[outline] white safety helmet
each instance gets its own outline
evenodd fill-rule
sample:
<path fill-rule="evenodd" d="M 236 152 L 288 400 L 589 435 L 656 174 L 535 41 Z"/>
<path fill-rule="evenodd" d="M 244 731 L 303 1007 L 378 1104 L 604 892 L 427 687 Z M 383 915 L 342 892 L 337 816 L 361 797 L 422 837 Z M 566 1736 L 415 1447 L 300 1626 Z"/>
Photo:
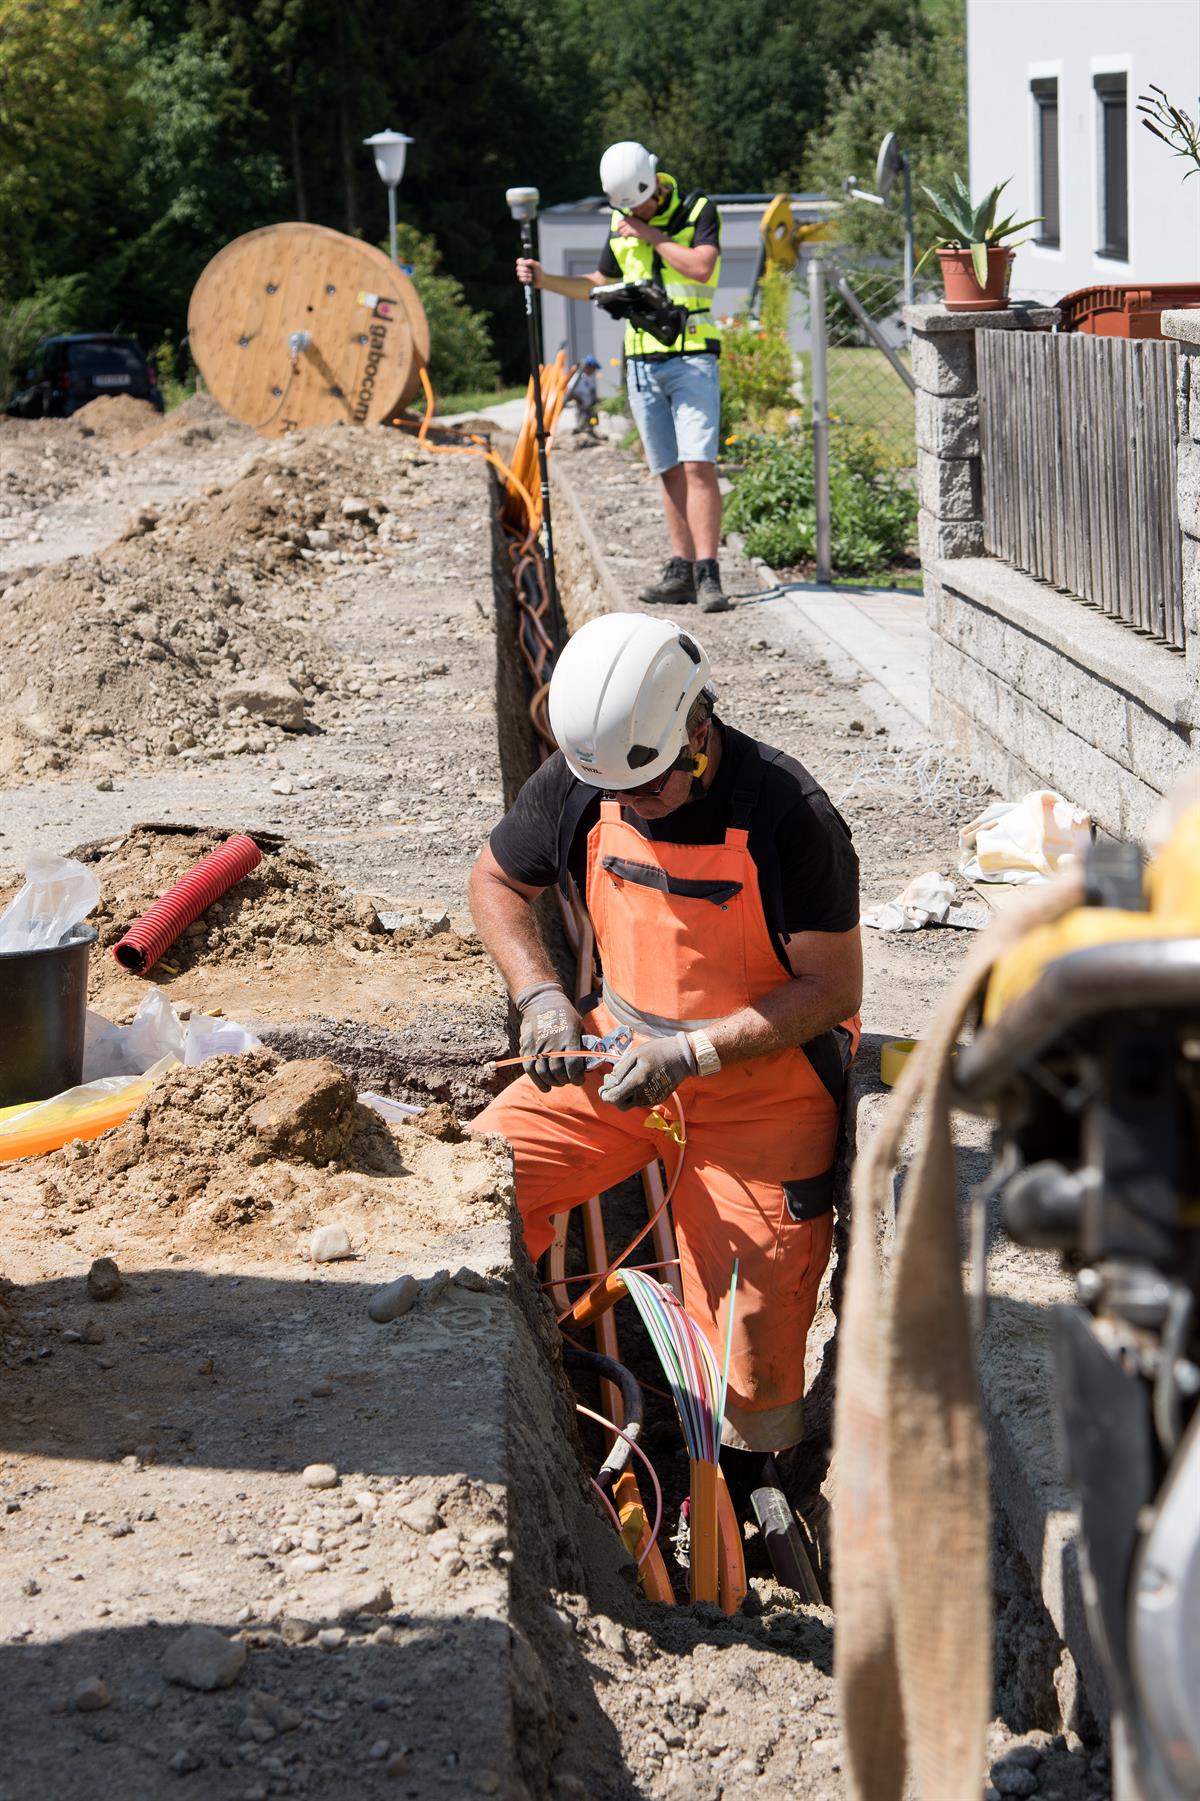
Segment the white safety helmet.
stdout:
<path fill-rule="evenodd" d="M 601 185 L 612 206 L 619 211 L 629 211 L 645 202 L 656 191 L 658 158 L 636 141 L 622 141 L 612 145 L 605 151 L 600 164 Z"/>
<path fill-rule="evenodd" d="M 687 742 L 687 711 L 710 680 L 710 663 L 699 642 L 673 622 L 635 613 L 604 614 L 586 623 L 571 637 L 558 659 L 550 684 L 548 701 L 551 729 L 571 771 L 582 782 L 611 791 L 627 790 L 654 780 L 670 769 Z"/>

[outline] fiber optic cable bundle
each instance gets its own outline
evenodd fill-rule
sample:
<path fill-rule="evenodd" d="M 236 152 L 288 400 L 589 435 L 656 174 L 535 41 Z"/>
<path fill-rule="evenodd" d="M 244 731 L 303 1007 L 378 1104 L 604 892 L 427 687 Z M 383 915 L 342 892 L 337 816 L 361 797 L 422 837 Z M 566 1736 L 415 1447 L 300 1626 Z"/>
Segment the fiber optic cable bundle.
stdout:
<path fill-rule="evenodd" d="M 690 1596 L 693 1601 L 720 1602 L 727 1612 L 733 1612 L 747 1591 L 740 1528 L 718 1467 L 727 1382 L 737 1278 L 737 1262 L 732 1275 L 723 1373 L 704 1335 L 671 1290 L 647 1274 L 626 1267 L 616 1272 L 635 1305 L 651 1339 L 673 1399 L 690 1458 Z"/>
<path fill-rule="evenodd" d="M 716 1464 L 719 1452 L 722 1400 L 722 1377 L 708 1342 L 672 1292 L 654 1277 L 623 1267 L 618 1273 L 649 1334 L 675 1404 L 690 1459 Z"/>

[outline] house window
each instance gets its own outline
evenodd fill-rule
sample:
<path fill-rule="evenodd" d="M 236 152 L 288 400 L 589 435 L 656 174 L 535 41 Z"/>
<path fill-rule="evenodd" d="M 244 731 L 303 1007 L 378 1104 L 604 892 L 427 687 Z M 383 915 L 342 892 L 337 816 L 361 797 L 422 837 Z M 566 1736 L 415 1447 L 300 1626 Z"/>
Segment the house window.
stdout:
<path fill-rule="evenodd" d="M 1129 247 L 1128 214 L 1127 77 L 1123 73 L 1094 76 L 1094 86 L 1099 106 L 1100 195 L 1101 205 L 1101 241 L 1097 255 L 1128 262 Z"/>
<path fill-rule="evenodd" d="M 1041 216 L 1041 224 L 1035 242 L 1047 248 L 1058 248 L 1060 243 L 1058 78 L 1040 78 L 1031 81 L 1031 91 L 1034 103 L 1037 144 L 1037 175 L 1038 191 L 1037 210 Z"/>

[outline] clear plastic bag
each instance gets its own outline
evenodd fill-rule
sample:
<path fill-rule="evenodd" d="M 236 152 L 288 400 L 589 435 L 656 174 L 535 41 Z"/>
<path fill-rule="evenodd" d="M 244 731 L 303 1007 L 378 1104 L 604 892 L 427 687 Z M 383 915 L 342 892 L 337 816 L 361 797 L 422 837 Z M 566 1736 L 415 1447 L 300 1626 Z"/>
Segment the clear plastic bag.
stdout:
<path fill-rule="evenodd" d="M 95 874 L 76 860 L 46 853 L 35 853 L 28 860 L 25 883 L 0 916 L 0 953 L 18 953 L 53 948 L 66 940 L 99 902 L 100 886 Z"/>
<path fill-rule="evenodd" d="M 168 1056 L 179 1062 L 184 1062 L 187 1033 L 170 1002 L 160 989 L 154 988 L 143 998 L 130 1025 L 120 1026 L 91 1011 L 87 1013 L 83 1070 L 85 1083 L 112 1077 L 139 1076 L 160 1059 Z"/>
<path fill-rule="evenodd" d="M 116 1025 L 99 1015 L 88 1012 L 83 1074 L 86 1082 L 113 1076 L 138 1076 L 165 1056 L 190 1068 L 216 1055 L 234 1055 L 263 1048 L 259 1039 L 240 1024 L 225 1017 L 193 1014 L 185 1026 L 162 990 L 154 988 L 143 999 L 133 1020 L 126 1026 Z"/>
<path fill-rule="evenodd" d="M 188 1024 L 183 1062 L 191 1068 L 217 1055 L 235 1055 L 264 1048 L 261 1041 L 246 1028 L 225 1017 L 192 1014 Z"/>
<path fill-rule="evenodd" d="M 54 1151 L 72 1140 L 91 1141 L 126 1121 L 161 1076 L 176 1065 L 174 1058 L 163 1057 L 141 1076 L 115 1076 L 83 1084 L 38 1103 L 7 1109 L 0 1121 L 0 1163 Z"/>

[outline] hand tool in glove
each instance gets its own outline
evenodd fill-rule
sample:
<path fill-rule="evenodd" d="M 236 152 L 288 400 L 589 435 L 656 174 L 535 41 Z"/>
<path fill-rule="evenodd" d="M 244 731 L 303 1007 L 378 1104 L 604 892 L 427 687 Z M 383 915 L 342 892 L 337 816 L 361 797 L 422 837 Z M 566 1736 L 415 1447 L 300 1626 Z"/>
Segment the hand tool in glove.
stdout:
<path fill-rule="evenodd" d="M 697 1074 L 698 1068 L 694 1052 L 686 1034 L 682 1031 L 671 1036 L 650 1038 L 627 1051 L 601 1086 L 599 1097 L 623 1111 L 642 1106 L 655 1106 L 667 1099 L 684 1080 Z"/>
<path fill-rule="evenodd" d="M 522 990 L 513 998 L 521 1015 L 520 1048 L 523 1070 L 542 1093 L 565 1083 L 582 1084 L 586 1071 L 586 1060 L 581 1056 L 562 1056 L 563 1052 L 579 1052 L 582 1048 L 580 1015 L 559 985 L 552 982 L 544 982 Z"/>

